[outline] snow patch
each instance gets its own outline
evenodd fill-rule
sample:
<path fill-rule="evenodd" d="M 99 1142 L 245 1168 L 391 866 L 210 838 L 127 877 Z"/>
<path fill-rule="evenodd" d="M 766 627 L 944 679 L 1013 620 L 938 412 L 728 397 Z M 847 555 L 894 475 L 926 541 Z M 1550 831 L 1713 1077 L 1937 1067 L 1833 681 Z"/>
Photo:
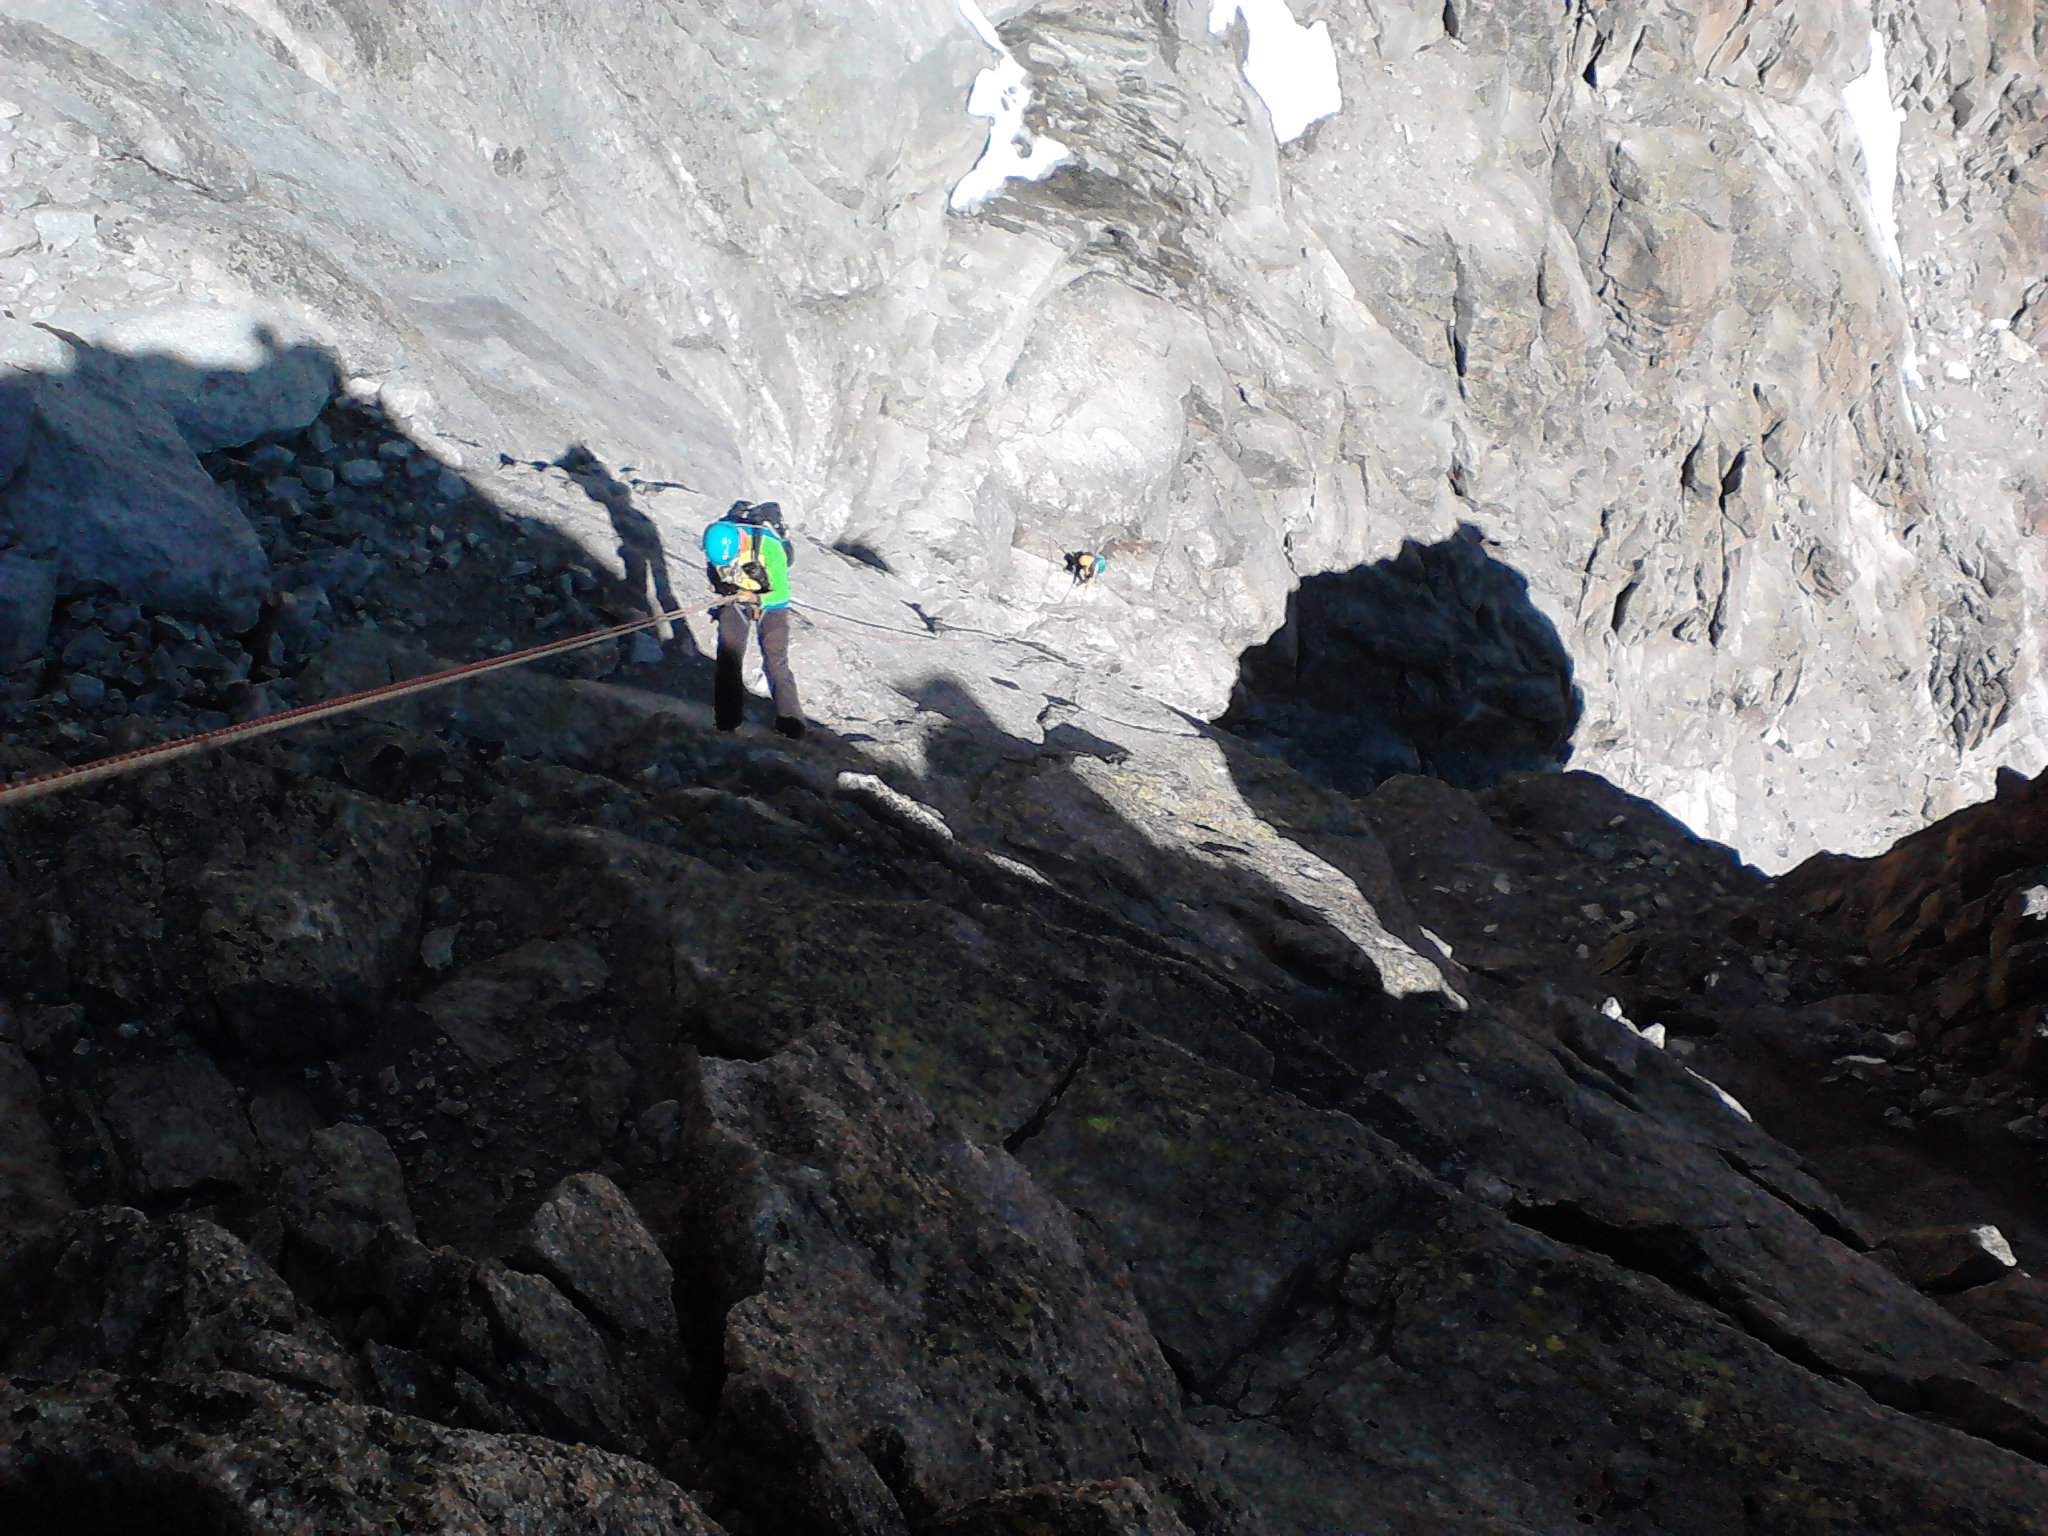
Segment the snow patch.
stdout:
<path fill-rule="evenodd" d="M 998 62 L 978 74 L 969 92 L 967 114 L 991 121 L 985 149 L 977 163 L 952 191 L 948 204 L 954 211 L 968 213 L 976 211 L 1009 180 L 1039 181 L 1071 157 L 1069 149 L 1051 138 L 1032 134 L 1023 121 L 1032 99 L 1030 76 L 1005 45 L 976 0 L 957 0 L 958 10 L 984 43 L 998 54 Z"/>
<path fill-rule="evenodd" d="M 1843 90 L 1842 101 L 1862 151 L 1881 254 L 1895 273 L 1902 268 L 1894 204 L 1904 112 L 1892 104 L 1883 38 L 1873 29 L 1870 36 L 1869 64 L 1865 72 Z"/>
<path fill-rule="evenodd" d="M 1212 0 L 1209 27 L 1212 34 L 1226 31 L 1237 16 L 1243 15 L 1249 36 L 1243 68 L 1246 79 L 1266 106 L 1277 143 L 1288 143 L 1299 137 L 1311 123 L 1340 111 L 1342 103 L 1336 60 L 1327 22 L 1322 20 L 1305 26 L 1297 22 L 1286 0 Z"/>

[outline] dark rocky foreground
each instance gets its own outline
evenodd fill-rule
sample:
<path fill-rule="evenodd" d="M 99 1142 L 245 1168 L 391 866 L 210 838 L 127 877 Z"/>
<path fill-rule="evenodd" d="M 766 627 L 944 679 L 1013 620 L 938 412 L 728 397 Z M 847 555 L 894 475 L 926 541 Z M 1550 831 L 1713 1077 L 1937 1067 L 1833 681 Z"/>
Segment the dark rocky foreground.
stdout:
<path fill-rule="evenodd" d="M 800 538 L 798 664 L 815 730 L 804 746 L 709 731 L 701 635 L 634 642 L 0 814 L 0 1530 L 985 1536 L 2021 1533 L 2047 1531 L 2048 780 L 2021 781 L 1871 860 L 1811 859 L 1774 884 L 1577 760 L 1783 870 L 1819 846 L 1872 851 L 2043 755 L 2038 606 L 2048 331 L 2039 263 L 2048 34 L 2017 5 L 1314 1 L 1285 7 L 1019 0 L 979 27 L 952 0 L 754 5 L 0 3 L 0 780 L 122 750 L 643 613 L 731 496 L 785 500 Z M 1294 137 L 1247 66 L 1297 32 L 1324 47 L 1343 101 Z M 965 207 L 954 194 L 1006 134 L 1066 158 Z M 998 90 L 1029 109 L 1021 129 L 962 110 Z M 1061 569 L 1076 550 L 1111 562 L 1084 588 Z"/>
<path fill-rule="evenodd" d="M 680 644 L 666 657 L 601 657 L 578 677 L 524 673 L 5 813 L 0 882 L 0 1506 L 12 1530 L 783 1532 L 2018 1532 L 2048 1529 L 2048 1286 L 2040 1184 L 2039 967 L 2031 949 L 2034 785 L 1865 863 L 1818 861 L 1776 885 L 1589 774 L 1525 774 L 1478 793 L 1406 776 L 1354 800 L 1212 731 L 1222 785 L 1065 723 L 1029 744 L 929 686 L 921 773 L 886 741 L 826 733 L 805 747 L 708 731 Z M 372 414 L 334 406 L 315 437 L 211 461 L 261 535 L 290 603 L 234 639 L 166 625 L 89 587 L 63 596 L 47 655 L 10 716 L 17 773 L 249 710 L 423 669 L 466 621 L 472 652 L 611 617 L 628 599 L 425 470 L 353 487 L 305 468 L 406 459 Z"/>

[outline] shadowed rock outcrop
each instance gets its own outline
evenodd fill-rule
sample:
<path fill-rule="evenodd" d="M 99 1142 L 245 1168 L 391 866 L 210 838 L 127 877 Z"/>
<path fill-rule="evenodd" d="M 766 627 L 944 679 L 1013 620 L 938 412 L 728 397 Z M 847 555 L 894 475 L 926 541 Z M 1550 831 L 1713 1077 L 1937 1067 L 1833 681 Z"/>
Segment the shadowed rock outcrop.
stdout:
<path fill-rule="evenodd" d="M 14 1528 L 38 1536 L 82 1529 L 149 1528 L 186 1536 L 230 1530 L 404 1530 L 421 1533 L 503 1532 L 515 1536 L 632 1531 L 661 1536 L 716 1536 L 719 1530 L 685 1495 L 638 1463 L 597 1450 L 532 1439 L 441 1429 L 375 1409 L 316 1401 L 244 1375 L 220 1374 L 170 1386 L 90 1377 L 33 1393 L 0 1381 L 0 1411 L 21 1428 L 0 1447 L 0 1475 Z M 220 1456 L 222 1427 L 236 1431 L 237 1455 Z"/>
<path fill-rule="evenodd" d="M 1340 789 L 1363 794 L 1395 774 L 1424 773 L 1467 789 L 1486 788 L 1509 773 L 1554 769 L 1568 761 L 1582 708 L 1569 657 L 1550 622 L 1529 602 L 1524 578 L 1486 553 L 1480 530 L 1465 524 L 1452 538 L 1426 548 L 1410 542 L 1395 559 L 1362 569 L 1307 577 L 1289 599 L 1286 621 L 1271 639 L 1245 653 L 1231 706 L 1218 722 Z"/>
<path fill-rule="evenodd" d="M 264 553 L 254 529 L 199 465 L 195 454 L 305 428 L 334 393 L 333 363 L 325 353 L 308 346 L 286 347 L 243 314 L 190 304 L 94 319 L 92 341 L 59 326 L 0 322 L 0 381 L 21 397 L 25 422 L 18 453 L 0 477 L 0 540 L 50 569 L 50 579 L 66 587 L 104 580 L 135 601 L 247 627 L 267 586 Z M 0 647 L 0 672 L 20 660 Z"/>

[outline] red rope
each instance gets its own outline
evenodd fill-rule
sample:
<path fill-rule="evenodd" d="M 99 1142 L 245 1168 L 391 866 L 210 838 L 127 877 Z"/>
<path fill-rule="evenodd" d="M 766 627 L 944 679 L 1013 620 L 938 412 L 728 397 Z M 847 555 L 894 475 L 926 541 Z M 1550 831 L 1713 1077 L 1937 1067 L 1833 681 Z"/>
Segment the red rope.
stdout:
<path fill-rule="evenodd" d="M 81 766 L 57 770 L 0 787 L 0 809 L 183 757 L 349 712 L 382 700 L 403 697 L 437 688 L 459 680 L 566 653 L 723 605 L 725 598 L 695 607 L 679 608 L 582 635 L 435 672 L 110 757 Z"/>

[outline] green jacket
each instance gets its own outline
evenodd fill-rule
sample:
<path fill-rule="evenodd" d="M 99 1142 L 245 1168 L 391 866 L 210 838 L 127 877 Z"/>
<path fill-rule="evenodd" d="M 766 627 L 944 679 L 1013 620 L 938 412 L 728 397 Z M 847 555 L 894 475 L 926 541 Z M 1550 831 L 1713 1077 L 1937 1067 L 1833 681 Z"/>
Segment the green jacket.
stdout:
<path fill-rule="evenodd" d="M 704 543 L 708 579 L 715 590 L 726 596 L 745 591 L 757 593 L 760 607 L 765 610 L 785 608 L 791 601 L 789 574 L 793 554 L 785 538 L 767 525 L 724 518 L 710 524 L 705 530 Z"/>

